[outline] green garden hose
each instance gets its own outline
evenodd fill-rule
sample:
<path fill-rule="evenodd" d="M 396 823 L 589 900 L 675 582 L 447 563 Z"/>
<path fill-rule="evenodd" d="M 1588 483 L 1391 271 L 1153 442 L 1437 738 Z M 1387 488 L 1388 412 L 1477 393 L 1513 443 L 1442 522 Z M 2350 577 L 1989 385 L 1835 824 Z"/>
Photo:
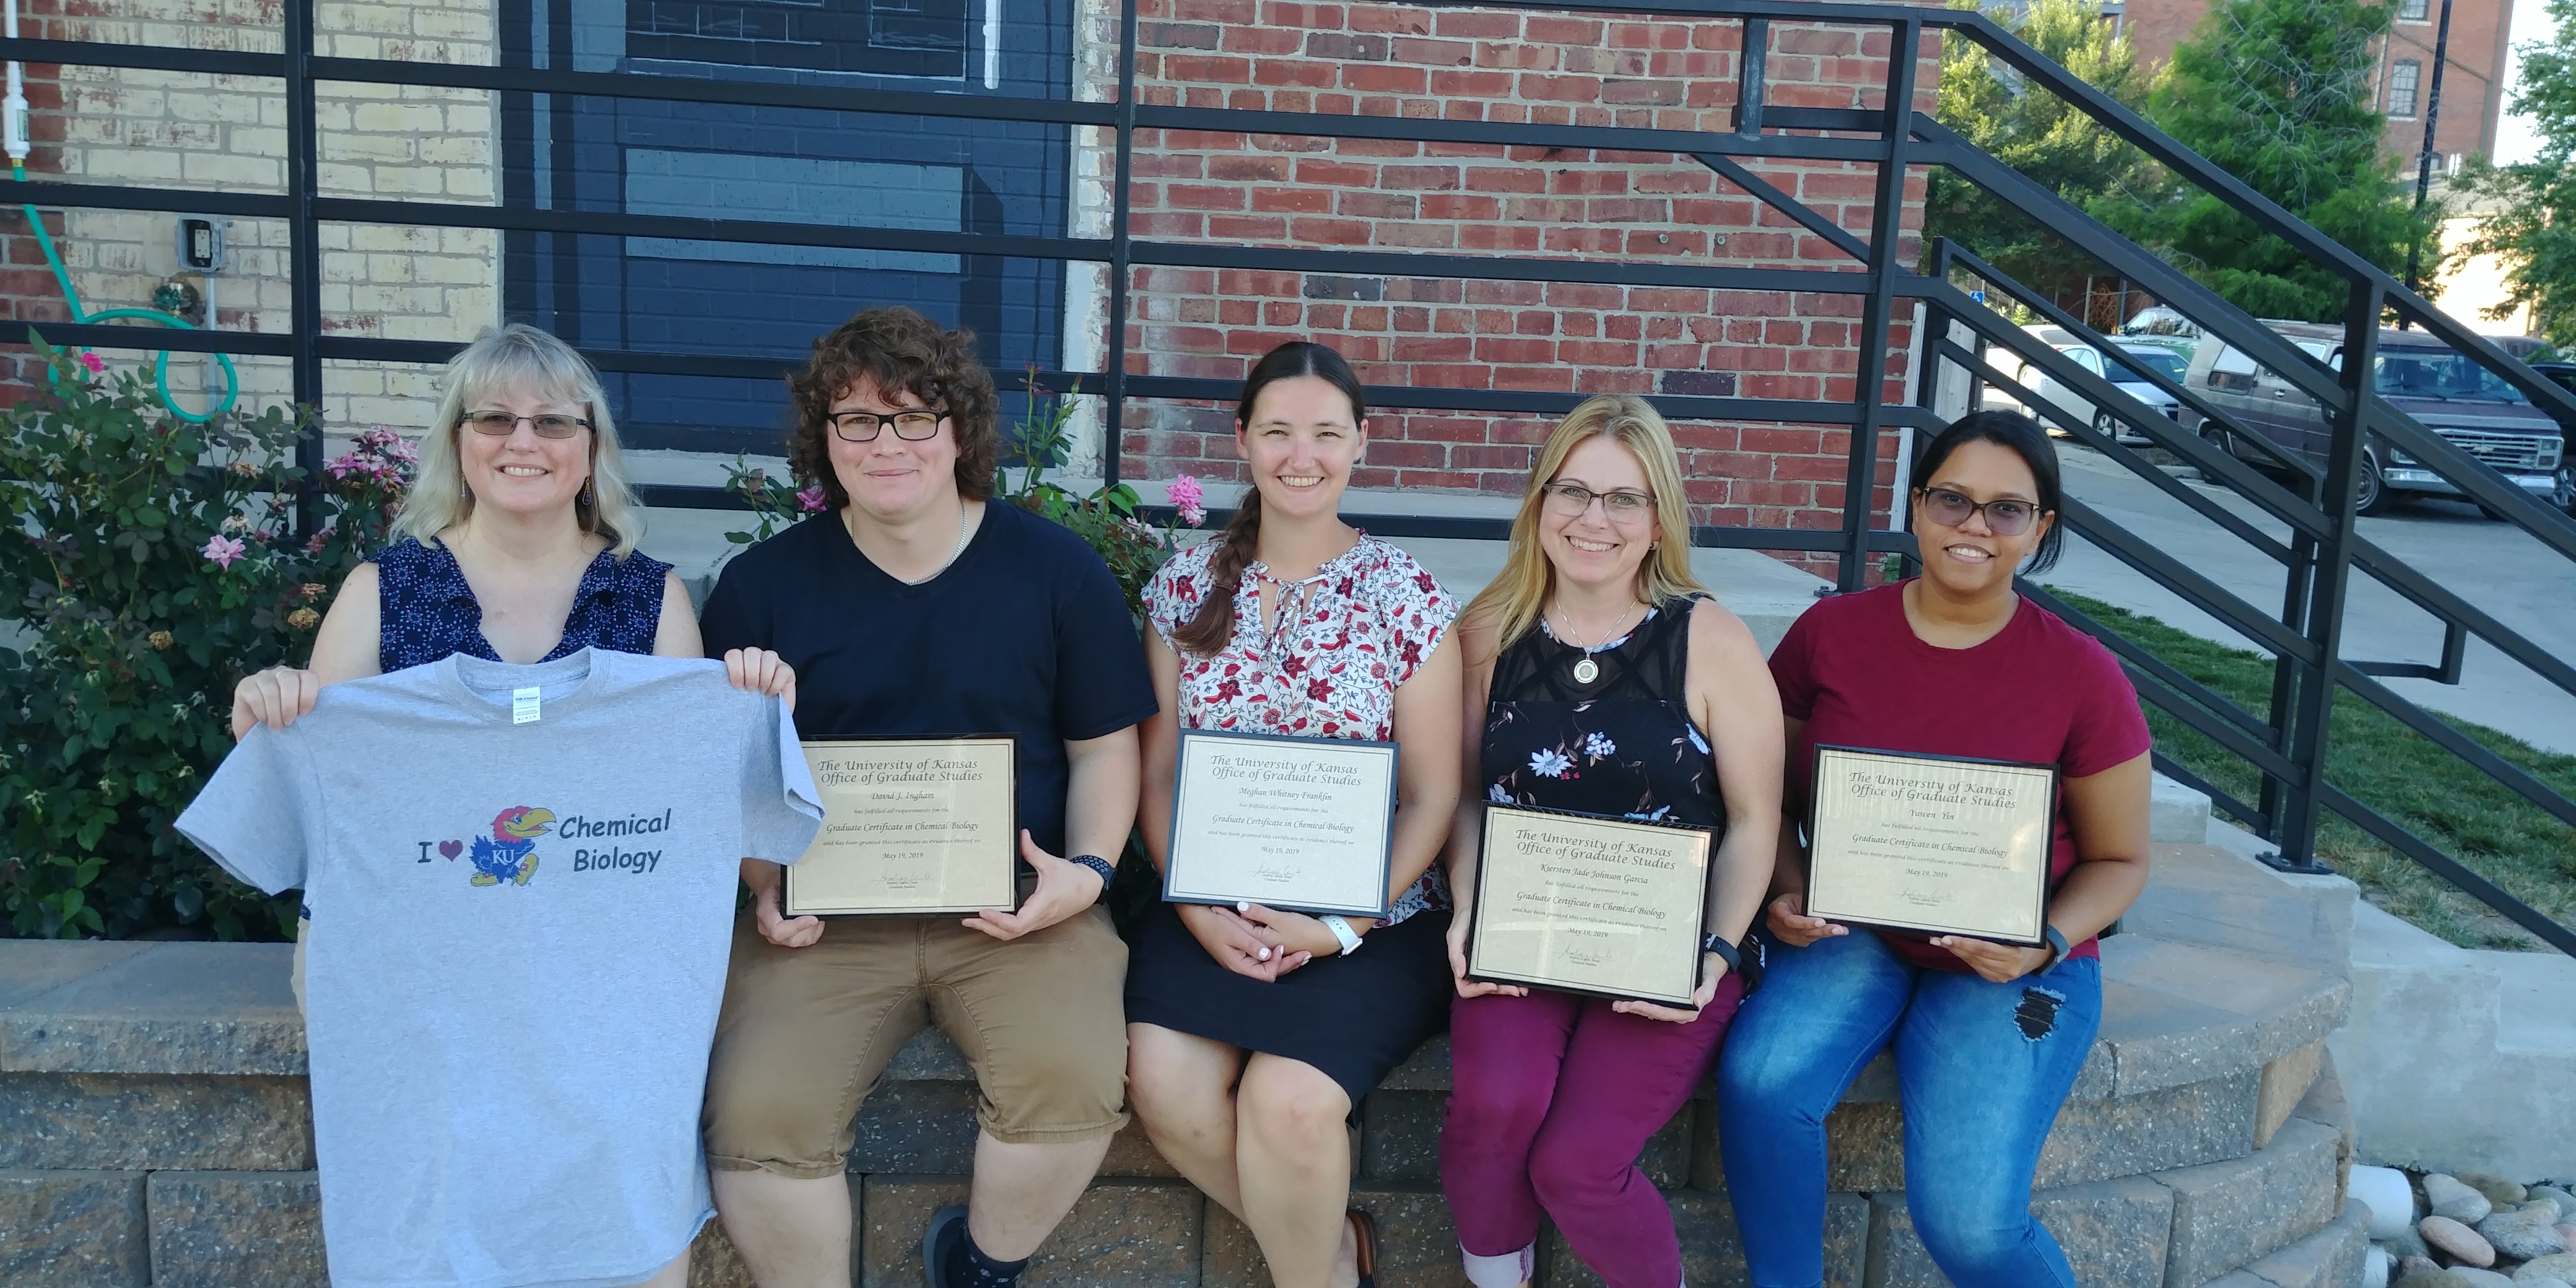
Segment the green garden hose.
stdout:
<path fill-rule="evenodd" d="M 74 323 L 87 325 L 118 319 L 139 319 L 185 330 L 197 330 L 193 324 L 171 313 L 146 308 L 124 307 L 108 309 L 95 314 L 86 313 L 71 279 L 34 205 L 21 207 L 58 282 Z M 204 423 L 230 410 L 236 404 L 240 389 L 239 375 L 229 355 L 221 353 L 211 354 L 226 376 L 226 391 L 220 400 L 203 414 L 190 412 L 179 406 L 167 382 L 169 351 L 158 352 L 155 363 L 155 389 L 160 400 L 172 414 L 189 423 Z"/>

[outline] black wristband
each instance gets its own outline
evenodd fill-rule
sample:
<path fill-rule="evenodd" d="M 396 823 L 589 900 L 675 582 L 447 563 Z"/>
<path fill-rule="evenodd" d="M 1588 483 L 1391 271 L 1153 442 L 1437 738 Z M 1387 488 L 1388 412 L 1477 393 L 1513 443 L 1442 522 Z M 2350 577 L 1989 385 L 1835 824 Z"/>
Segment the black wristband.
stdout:
<path fill-rule="evenodd" d="M 1108 861 L 1096 855 L 1083 854 L 1070 857 L 1068 861 L 1089 868 L 1099 875 L 1102 881 L 1100 898 L 1106 897 L 1110 884 L 1114 881 L 1115 869 Z"/>
<path fill-rule="evenodd" d="M 1718 933 L 1708 933 L 1703 940 L 1703 953 L 1720 955 L 1730 972 L 1740 972 L 1742 967 L 1741 954 L 1737 946 L 1729 943 Z"/>

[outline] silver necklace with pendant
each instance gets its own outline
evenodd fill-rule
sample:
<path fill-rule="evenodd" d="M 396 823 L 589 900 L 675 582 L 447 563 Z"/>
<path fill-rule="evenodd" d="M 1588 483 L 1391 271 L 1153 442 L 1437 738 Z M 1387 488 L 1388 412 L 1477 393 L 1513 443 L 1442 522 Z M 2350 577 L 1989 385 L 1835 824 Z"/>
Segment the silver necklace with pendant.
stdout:
<path fill-rule="evenodd" d="M 1616 619 L 1602 643 L 1587 646 L 1573 636 L 1573 621 L 1570 614 L 1559 611 L 1567 629 L 1567 642 L 1576 648 L 1583 650 L 1584 656 L 1573 666 L 1572 675 L 1579 684 L 1589 685 L 1599 677 L 1600 669 L 1593 655 L 1605 648 L 1621 637 L 1617 633 L 1618 627 L 1626 622 L 1626 611 Z"/>

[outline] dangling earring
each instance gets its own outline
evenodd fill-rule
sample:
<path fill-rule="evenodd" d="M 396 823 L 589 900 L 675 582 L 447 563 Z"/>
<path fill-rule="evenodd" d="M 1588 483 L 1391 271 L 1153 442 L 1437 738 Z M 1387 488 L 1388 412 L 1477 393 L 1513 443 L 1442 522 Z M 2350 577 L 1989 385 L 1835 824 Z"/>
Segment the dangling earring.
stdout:
<path fill-rule="evenodd" d="M 591 481 L 586 477 L 582 491 L 577 498 L 577 504 L 583 506 L 595 506 L 595 499 Z"/>

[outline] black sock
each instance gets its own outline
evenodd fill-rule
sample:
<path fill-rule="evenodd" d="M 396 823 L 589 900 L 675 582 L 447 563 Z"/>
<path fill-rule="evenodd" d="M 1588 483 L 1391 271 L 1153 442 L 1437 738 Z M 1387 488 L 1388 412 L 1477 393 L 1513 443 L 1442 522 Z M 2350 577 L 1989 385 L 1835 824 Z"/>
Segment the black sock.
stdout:
<path fill-rule="evenodd" d="M 1010 1288 L 1029 1264 L 1029 1258 L 1006 1262 L 993 1259 L 976 1246 L 965 1223 L 960 1221 L 955 1242 L 949 1244 L 940 1277 L 951 1288 Z"/>

